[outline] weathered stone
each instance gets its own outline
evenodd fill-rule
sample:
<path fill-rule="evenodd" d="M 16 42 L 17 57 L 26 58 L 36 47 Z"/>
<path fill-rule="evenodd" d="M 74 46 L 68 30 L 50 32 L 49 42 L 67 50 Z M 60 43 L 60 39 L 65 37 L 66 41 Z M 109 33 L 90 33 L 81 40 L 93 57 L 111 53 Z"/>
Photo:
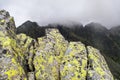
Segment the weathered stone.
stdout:
<path fill-rule="evenodd" d="M 16 42 L 15 26 L 13 18 L 9 16 L 9 13 L 3 10 L 1 12 L 0 10 L 0 15 L 2 15 L 2 17 L 0 19 L 0 57 L 1 55 L 0 60 L 0 79 L 5 80 L 26 80 L 26 77 L 23 66 L 22 64 L 24 64 L 20 61 L 23 59 L 18 59 L 24 57 L 19 55 L 22 55 L 22 49 L 21 51 Z"/>
<path fill-rule="evenodd" d="M 60 69 L 61 76 L 61 80 L 86 80 L 87 70 L 87 55 L 85 46 L 80 42 L 70 42 L 65 54 L 62 60 L 61 66 Z"/>
<path fill-rule="evenodd" d="M 35 76 L 34 72 L 29 72 L 28 75 L 28 80 L 35 80 Z"/>
<path fill-rule="evenodd" d="M 56 29 L 47 29 L 46 32 L 46 39 L 45 37 L 41 38 L 38 39 L 39 44 L 38 51 L 36 53 L 34 60 L 34 65 L 37 65 L 35 66 L 36 74 L 36 79 L 39 80 L 59 80 L 60 74 L 60 64 L 64 55 L 65 51 L 67 47 L 67 43 L 69 42 L 65 41 L 65 40 L 62 35 L 60 35 L 59 31 Z"/>
<path fill-rule="evenodd" d="M 113 80 L 113 77 L 111 77 L 112 75 L 110 72 L 110 71 L 104 58 L 100 53 L 99 50 L 96 49 L 90 46 L 86 47 L 88 48 L 88 60 L 92 60 L 93 61 L 89 62 L 88 69 L 88 73 L 87 77 L 88 75 L 88 80 Z"/>
<path fill-rule="evenodd" d="M 22 34 L 16 35 L 15 32 L 16 30 L 14 22 L 12 17 L 9 16 L 8 12 L 7 12 L 3 10 L 1 11 L 0 12 L 0 80 L 113 80 L 113 77 L 109 69 L 105 60 L 98 50 L 92 47 L 87 47 L 83 44 L 80 42 L 70 42 L 66 41 L 62 35 L 60 33 L 58 29 L 52 28 L 47 28 L 46 31 L 46 36 L 41 37 L 37 39 L 38 40 L 29 37 L 24 34 Z"/>

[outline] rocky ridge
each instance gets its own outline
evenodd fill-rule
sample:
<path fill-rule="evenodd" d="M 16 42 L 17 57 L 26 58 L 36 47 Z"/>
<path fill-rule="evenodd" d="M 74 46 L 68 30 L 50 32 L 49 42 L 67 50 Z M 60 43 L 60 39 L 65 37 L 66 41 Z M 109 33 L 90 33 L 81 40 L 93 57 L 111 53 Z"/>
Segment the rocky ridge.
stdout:
<path fill-rule="evenodd" d="M 17 35 L 16 32 L 16 28 L 14 22 L 13 17 L 9 16 L 9 13 L 1 9 L 0 14 L 0 80 L 113 80 L 113 77 L 110 71 L 104 58 L 98 50 L 90 46 L 86 46 L 82 43 L 79 40 L 78 42 L 72 41 L 69 42 L 66 40 L 64 38 L 61 34 L 57 28 L 49 28 L 45 29 L 45 36 L 40 37 L 36 39 L 30 37 L 23 34 L 22 33 Z"/>
<path fill-rule="evenodd" d="M 111 71 L 115 78 L 119 80 L 120 78 L 120 69 L 119 71 L 120 67 L 120 34 L 119 36 L 120 32 L 120 26 L 111 28 L 112 29 L 108 29 L 104 26 L 100 24 L 96 23 L 92 23 L 94 22 L 90 23 L 86 25 L 83 27 L 84 26 L 79 26 L 76 28 L 74 28 L 74 25 L 72 28 L 68 26 L 60 25 L 59 24 L 58 28 L 61 33 L 65 38 L 66 40 L 71 41 L 80 41 L 86 45 L 86 46 L 90 45 L 88 46 L 92 46 L 100 50 L 101 54 L 104 56 Z M 75 29 L 72 29 L 73 28 Z"/>
<path fill-rule="evenodd" d="M 36 33 L 36 31 L 39 31 L 38 33 L 43 31 L 45 34 L 45 31 L 44 30 L 48 28 L 57 28 L 65 39 L 70 42 L 72 41 L 77 42 L 75 41 L 80 41 L 84 44 L 86 45 L 84 46 L 92 46 L 98 49 L 105 58 L 110 69 L 110 70 L 114 76 L 115 78 L 119 80 L 120 78 L 120 69 L 119 71 L 120 67 L 120 57 L 119 59 L 120 55 L 120 26 L 114 27 L 110 29 L 108 29 L 104 26 L 98 23 L 94 23 L 94 22 L 88 24 L 84 26 L 81 24 L 74 24 L 70 25 L 62 24 L 50 24 L 46 26 L 44 26 L 34 25 L 34 23 L 38 24 L 35 22 L 28 21 L 22 24 L 22 25 L 18 27 L 16 32 L 17 34 L 22 33 L 23 33 L 31 37 L 34 36 L 39 36 Z M 41 29 L 38 30 L 37 26 L 38 27 Z M 29 31 L 30 29 L 29 33 L 27 33 L 29 28 Z M 28 27 L 27 28 L 27 29 L 24 28 Z M 35 30 L 32 29 L 34 28 Z M 32 23 L 32 27 L 31 25 Z M 31 29 L 33 30 L 30 30 Z"/>

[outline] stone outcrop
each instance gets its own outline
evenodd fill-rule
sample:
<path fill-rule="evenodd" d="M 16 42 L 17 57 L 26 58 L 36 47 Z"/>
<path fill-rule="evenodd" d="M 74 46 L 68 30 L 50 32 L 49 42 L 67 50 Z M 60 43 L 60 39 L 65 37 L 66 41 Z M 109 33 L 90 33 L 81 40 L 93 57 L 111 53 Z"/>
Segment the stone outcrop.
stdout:
<path fill-rule="evenodd" d="M 26 80 L 26 74 L 24 68 L 24 55 L 21 49 L 20 50 L 20 45 L 18 44 L 17 39 L 15 32 L 15 26 L 14 22 L 13 17 L 10 17 L 8 12 L 7 12 L 3 10 L 1 11 L 0 12 L 0 80 L 22 80 L 20 79 Z"/>
<path fill-rule="evenodd" d="M 111 28 L 112 29 L 108 29 L 104 26 L 100 24 L 96 23 L 92 23 L 94 22 L 88 24 L 83 27 L 77 26 L 77 28 L 73 26 L 72 27 L 72 28 L 68 26 L 60 25 L 55 26 L 58 27 L 58 28 L 60 32 L 64 37 L 66 40 L 71 41 L 80 41 L 86 45 L 87 46 L 93 46 L 93 47 L 98 49 L 104 57 L 105 58 L 108 65 L 112 73 L 116 79 L 120 80 L 120 69 L 119 71 L 120 67 L 120 26 Z"/>
<path fill-rule="evenodd" d="M 64 38 L 61 34 L 58 29 L 54 28 L 48 28 L 45 30 L 46 34 L 47 35 L 37 38 L 37 40 L 25 35 L 26 34 L 20 34 L 16 35 L 16 30 L 13 18 L 9 16 L 9 13 L 3 10 L 1 11 L 0 12 L 0 80 L 113 80 L 113 77 L 110 71 L 104 58 L 100 53 L 99 50 L 96 49 L 90 46 L 86 46 L 82 43 L 80 41 L 78 42 L 69 42 L 66 40 Z"/>

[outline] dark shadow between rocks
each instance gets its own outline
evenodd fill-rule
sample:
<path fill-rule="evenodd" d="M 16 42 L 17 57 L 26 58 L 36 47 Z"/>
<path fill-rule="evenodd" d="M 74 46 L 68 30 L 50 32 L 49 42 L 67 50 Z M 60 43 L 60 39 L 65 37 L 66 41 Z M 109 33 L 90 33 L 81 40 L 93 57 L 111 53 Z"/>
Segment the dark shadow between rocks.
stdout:
<path fill-rule="evenodd" d="M 26 22 L 17 28 L 17 34 L 23 33 L 35 39 L 40 38 L 38 37 L 42 37 L 46 35 L 45 32 L 46 29 L 50 28 L 54 28 L 58 29 L 65 39 L 70 42 L 71 41 L 80 41 L 86 45 L 84 46 L 92 46 L 98 49 L 102 54 L 104 56 L 111 71 L 115 78 L 120 79 L 119 77 L 120 73 L 120 43 L 119 44 L 120 40 L 120 36 L 119 36 L 120 32 L 119 32 L 120 30 L 117 29 L 113 29 L 109 30 L 105 28 L 105 27 L 100 24 L 96 23 L 91 23 L 87 25 L 84 28 L 82 24 L 78 25 L 74 25 L 70 26 L 66 25 L 54 24 L 55 25 L 51 24 L 46 26 L 40 26 L 36 23 L 34 22 L 28 21 Z M 118 30 L 118 32 L 119 34 L 113 34 L 117 32 L 115 31 Z M 120 28 L 119 26 L 118 28 Z"/>

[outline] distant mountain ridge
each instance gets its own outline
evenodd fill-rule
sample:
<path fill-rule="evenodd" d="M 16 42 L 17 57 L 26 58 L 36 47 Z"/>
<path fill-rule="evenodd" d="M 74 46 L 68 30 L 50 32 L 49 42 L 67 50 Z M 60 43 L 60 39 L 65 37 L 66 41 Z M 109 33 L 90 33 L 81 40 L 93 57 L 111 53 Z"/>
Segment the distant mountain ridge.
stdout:
<path fill-rule="evenodd" d="M 102 55 L 99 50 L 91 46 L 88 46 L 84 44 L 80 41 L 67 41 L 60 32 L 59 29 L 51 26 L 44 27 L 43 29 L 40 27 L 34 22 L 27 21 L 27 23 L 25 23 L 20 27 L 19 27 L 17 31 L 14 21 L 13 17 L 9 16 L 7 11 L 1 9 L 0 14 L 0 25 L 0 80 L 114 80 L 114 78 L 110 70 L 106 61 Z M 45 32 L 45 33 L 44 37 L 43 35 L 44 31 Z M 77 29 L 73 29 L 73 31 L 76 30 Z M 21 30 L 22 31 L 24 32 L 22 34 Z M 43 30 L 40 32 L 39 30 Z M 34 33 L 37 32 L 39 33 Z"/>
<path fill-rule="evenodd" d="M 120 67 L 120 26 L 111 28 L 112 29 L 107 29 L 106 27 L 101 25 L 102 24 L 91 22 L 93 23 L 90 23 L 84 26 L 80 24 L 81 25 L 74 25 L 76 24 L 69 26 L 70 25 L 55 24 L 51 24 L 47 26 L 42 26 L 36 25 L 38 26 L 34 25 L 33 27 L 39 27 L 44 29 L 47 28 L 55 28 L 59 29 L 60 33 L 63 35 L 66 40 L 71 41 L 80 41 L 84 43 L 85 45 L 89 45 L 94 47 L 100 50 L 102 54 L 105 58 L 110 68 L 110 69 L 115 77 L 119 79 L 120 79 L 119 74 L 120 76 L 120 69 L 119 71 Z M 31 28 L 31 24 L 34 22 L 29 22 L 31 23 L 26 26 L 22 25 L 17 28 L 17 32 L 20 33 L 24 33 L 23 31 L 25 30 L 20 30 L 21 27 L 27 27 Z M 36 32 L 35 30 L 34 35 Z M 30 33 L 32 32 L 30 31 L 29 31 Z"/>

